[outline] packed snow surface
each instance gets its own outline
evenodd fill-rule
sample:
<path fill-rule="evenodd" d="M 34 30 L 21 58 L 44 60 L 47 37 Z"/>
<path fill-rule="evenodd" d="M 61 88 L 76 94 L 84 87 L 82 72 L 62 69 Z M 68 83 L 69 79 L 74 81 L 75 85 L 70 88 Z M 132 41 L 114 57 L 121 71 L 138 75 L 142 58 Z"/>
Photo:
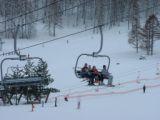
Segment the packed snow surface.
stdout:
<path fill-rule="evenodd" d="M 30 54 L 30 56 L 38 56 L 43 58 L 48 64 L 50 73 L 55 80 L 49 87 L 59 88 L 61 92 L 50 95 L 48 103 L 43 106 L 40 104 L 35 104 L 34 112 L 31 112 L 31 105 L 27 105 L 21 104 L 17 106 L 16 105 L 0 106 L 0 115 L 2 120 L 54 120 L 52 119 L 59 120 L 160 120 L 160 86 L 160 77 L 158 73 L 160 72 L 160 49 L 157 41 L 155 44 L 154 55 L 152 56 L 147 56 L 145 52 L 140 52 L 137 54 L 135 50 L 127 43 L 128 35 L 128 29 L 126 25 L 122 23 L 121 27 L 116 27 L 104 31 L 104 41 L 103 48 L 100 54 L 110 56 L 111 60 L 110 72 L 114 77 L 112 82 L 116 85 L 115 87 L 99 86 L 87 86 L 87 82 L 82 82 L 82 80 L 75 77 L 74 70 L 75 64 L 78 56 L 83 53 L 92 53 L 98 50 L 100 45 L 100 35 L 91 33 L 94 31 L 89 31 L 79 34 L 55 41 L 20 51 L 24 54 Z M 45 41 L 55 39 L 54 37 L 49 37 L 43 26 L 39 26 L 39 32 L 37 37 L 30 40 L 18 40 L 18 48 L 21 48 Z M 104 64 L 108 64 L 107 60 L 100 58 L 96 58 L 82 57 L 77 66 L 82 67 L 84 63 L 97 66 L 100 70 Z M 63 30 L 58 30 L 57 38 L 64 35 L 79 31 L 79 29 L 68 28 Z M 13 50 L 13 40 L 6 40 L 2 50 L 5 52 Z M 4 68 L 5 70 L 14 63 L 10 63 L 6 62 Z M 141 88 L 145 85 L 147 86 L 145 95 Z M 68 98 L 68 103 L 63 99 L 66 95 Z M 55 106 L 55 96 L 58 100 L 56 108 Z M 140 56 L 145 56 L 145 59 L 139 60 Z M 6 57 L 11 57 L 15 55 L 1 57 L 1 60 Z"/>

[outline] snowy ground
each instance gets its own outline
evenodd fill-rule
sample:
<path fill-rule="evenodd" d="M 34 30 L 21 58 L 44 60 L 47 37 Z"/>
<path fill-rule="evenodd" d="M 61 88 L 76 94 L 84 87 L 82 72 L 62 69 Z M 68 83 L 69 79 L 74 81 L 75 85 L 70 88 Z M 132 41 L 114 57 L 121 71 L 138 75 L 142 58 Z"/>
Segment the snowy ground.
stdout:
<path fill-rule="evenodd" d="M 129 46 L 127 42 L 128 36 L 128 30 L 126 25 L 122 24 L 121 27 L 116 27 L 104 33 L 104 45 L 101 54 L 109 55 L 111 58 L 111 64 L 110 71 L 114 77 L 114 83 L 118 86 L 111 88 L 105 86 L 101 86 L 87 87 L 87 83 L 83 82 L 75 77 L 74 72 L 74 68 L 77 57 L 82 53 L 91 53 L 99 49 L 100 35 L 98 34 L 94 35 L 91 31 L 83 33 L 63 39 L 28 49 L 23 50 L 22 53 L 28 54 L 28 53 L 32 56 L 37 56 L 41 57 L 48 62 L 50 72 L 56 81 L 50 86 L 55 87 L 61 90 L 61 92 L 50 96 L 49 101 L 43 108 L 42 105 L 35 105 L 34 112 L 31 112 L 31 105 L 7 106 L 0 106 L 0 115 L 3 120 L 7 120 L 11 119 L 16 120 L 26 120 L 30 119 L 41 120 L 53 120 L 51 119 L 62 120 L 66 119 L 69 120 L 99 120 L 97 119 L 104 120 L 136 120 L 160 120 L 160 111 L 159 104 L 160 98 L 160 87 L 147 88 L 144 95 L 141 89 L 136 91 L 135 91 L 124 94 L 121 94 L 129 90 L 134 90 L 138 88 L 142 88 L 144 84 L 147 86 L 153 86 L 160 85 L 160 77 L 155 73 L 159 72 L 160 64 L 159 56 L 160 50 L 159 46 L 155 44 L 155 48 L 154 55 L 151 57 L 146 56 L 146 60 L 139 60 L 139 57 L 146 54 L 142 52 L 136 55 L 135 50 Z M 25 40 L 25 43 L 18 41 L 18 47 L 21 48 L 46 40 L 51 40 L 55 38 L 51 37 L 48 37 L 47 34 L 42 32 L 46 30 L 41 30 L 37 37 L 32 40 Z M 108 62 L 103 59 L 98 59 L 82 58 L 78 66 L 82 66 L 86 62 L 92 65 L 96 65 L 98 68 L 102 68 L 102 65 Z M 69 34 L 78 31 L 78 29 L 65 29 L 64 32 L 60 31 L 57 37 Z M 4 45 L 4 52 L 12 50 L 12 41 L 8 40 Z M 54 97 L 58 96 L 58 107 L 54 107 Z M 64 101 L 64 96 L 69 95 L 69 102 Z M 80 100 L 80 109 L 77 109 L 77 105 Z M 5 68 L 9 66 L 12 63 L 6 63 Z M 44 29 L 40 25 L 40 29 Z M 38 38 L 38 41 L 33 40 Z"/>

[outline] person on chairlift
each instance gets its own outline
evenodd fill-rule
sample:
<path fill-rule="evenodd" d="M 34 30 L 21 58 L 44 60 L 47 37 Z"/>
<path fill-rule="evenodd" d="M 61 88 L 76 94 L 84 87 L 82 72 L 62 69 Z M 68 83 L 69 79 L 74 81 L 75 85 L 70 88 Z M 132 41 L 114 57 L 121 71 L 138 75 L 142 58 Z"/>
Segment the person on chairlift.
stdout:
<path fill-rule="evenodd" d="M 95 84 L 93 83 L 97 80 L 99 80 L 100 76 L 100 74 L 96 67 L 97 66 L 93 66 L 91 71 L 92 73 L 92 79 L 91 84 Z"/>
<path fill-rule="evenodd" d="M 104 79 L 108 79 L 108 86 L 112 86 L 113 78 L 113 77 L 108 71 L 105 64 L 104 66 L 103 64 L 103 68 L 101 72 L 102 76 L 102 83 Z"/>
<path fill-rule="evenodd" d="M 86 62 L 81 70 L 81 74 L 82 78 L 87 78 L 88 76 L 88 72 L 87 74 L 88 70 L 88 64 Z"/>
<path fill-rule="evenodd" d="M 87 71 L 88 75 L 88 83 L 89 81 L 88 85 L 94 85 L 94 77 L 92 73 L 92 69 L 90 64 L 88 67 L 88 73 Z"/>

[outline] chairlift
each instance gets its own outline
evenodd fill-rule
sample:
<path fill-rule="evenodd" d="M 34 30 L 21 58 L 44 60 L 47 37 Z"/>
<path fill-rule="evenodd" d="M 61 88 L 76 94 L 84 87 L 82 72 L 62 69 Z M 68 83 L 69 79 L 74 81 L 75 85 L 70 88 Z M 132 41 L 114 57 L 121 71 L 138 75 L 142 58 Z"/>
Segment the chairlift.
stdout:
<path fill-rule="evenodd" d="M 8 84 L 5 84 L 8 79 L 15 79 L 11 81 L 14 83 L 16 80 L 17 82 L 16 78 L 12 78 L 8 76 L 7 78 L 6 75 L 8 75 L 9 73 L 8 74 L 9 70 L 9 69 L 18 68 L 13 66 L 12 67 L 8 67 L 7 70 L 6 74 L 5 75 L 5 77 L 3 71 L 3 66 L 4 62 L 7 62 L 11 60 L 12 61 L 20 61 L 22 60 L 18 57 L 13 57 L 11 58 L 6 58 L 1 61 L 1 80 L 2 84 L 6 85 Z M 23 59 L 23 61 L 32 60 L 38 60 L 43 62 L 42 58 L 36 57 L 29 57 L 25 59 Z M 21 79 L 28 79 L 28 77 L 24 77 Z M 38 76 L 34 76 L 33 80 L 34 79 L 36 78 L 34 77 L 38 77 Z M 18 81 L 19 83 L 20 81 L 17 77 Z"/>
<path fill-rule="evenodd" d="M 14 78 L 9 77 L 11 78 L 7 77 L 4 77 L 3 72 L 3 66 L 4 62 L 11 60 L 12 61 L 18 61 L 22 62 L 20 61 L 34 60 L 38 60 L 42 62 L 43 62 L 42 58 L 38 57 L 31 57 L 28 55 L 23 55 L 19 53 L 21 52 L 18 52 L 17 47 L 17 37 L 19 26 L 20 25 L 18 25 L 16 30 L 13 32 L 12 31 L 14 42 L 14 50 L 15 54 L 19 57 L 4 58 L 1 62 L 0 64 L 1 66 L 0 70 L 1 72 L 1 79 L 2 85 L 6 86 L 8 82 L 7 83 L 5 82 L 9 79 L 13 79 Z M 17 84 L 16 80 L 17 81 L 15 77 L 14 80 L 10 82 L 14 82 L 12 83 L 16 82 L 16 84 Z M 23 81 L 23 79 L 29 79 L 25 77 L 24 76 L 21 80 Z M 8 67 L 6 75 L 8 73 L 8 69 L 9 69 Z M 12 68 L 15 68 L 13 65 Z M 20 82 L 19 78 L 18 81 L 19 82 Z"/>
<path fill-rule="evenodd" d="M 1 77 L 0 86 L 3 86 L 4 89 L 0 91 L 2 93 L 1 97 L 2 96 L 4 104 L 9 103 L 12 105 L 12 100 L 15 95 L 16 99 L 16 104 L 19 104 L 20 100 L 22 96 L 22 95 L 26 97 L 27 103 L 35 101 L 30 97 L 32 96 L 36 97 L 33 99 L 38 99 L 40 103 L 41 101 L 42 95 L 46 96 L 46 98 L 45 102 L 47 102 L 49 94 L 50 94 L 51 90 L 50 88 L 44 88 L 44 82 L 46 82 L 46 80 L 45 76 L 41 75 L 29 76 L 24 76 L 18 77 L 4 76 L 3 70 L 3 65 L 5 62 L 14 61 L 18 61 L 22 62 L 23 61 L 34 60 L 38 60 L 42 62 L 43 63 L 44 61 L 39 57 L 31 57 L 27 55 L 21 55 L 17 50 L 17 39 L 16 39 L 19 26 L 18 26 L 16 31 L 14 35 L 13 33 L 14 43 L 14 50 L 15 54 L 19 57 L 15 57 L 5 58 L 1 61 L 0 66 L 1 64 L 0 71 Z M 8 69 L 11 69 L 9 68 L 7 68 L 7 73 L 5 73 L 5 75 L 8 73 Z M 17 67 L 12 66 L 11 68 L 15 68 Z"/>
<path fill-rule="evenodd" d="M 106 55 L 100 55 L 86 54 L 82 54 L 78 56 L 75 67 L 75 74 L 77 78 L 82 78 L 80 74 L 81 70 L 79 68 L 81 67 L 78 67 L 78 65 L 81 59 L 82 58 L 86 56 L 87 57 L 99 59 L 97 58 L 104 58 L 105 62 L 106 61 L 103 65 L 107 65 L 106 69 L 107 68 L 108 71 L 110 67 L 110 57 Z"/>
<path fill-rule="evenodd" d="M 96 59 L 99 58 L 104 58 L 106 62 L 102 65 L 106 65 L 108 67 L 106 67 L 108 71 L 110 67 L 110 57 L 107 55 L 100 55 L 99 53 L 101 52 L 103 45 L 103 36 L 102 29 L 102 25 L 100 26 L 99 27 L 101 37 L 101 41 L 100 48 L 97 52 L 93 52 L 92 54 L 83 53 L 85 54 L 80 54 L 77 59 L 76 62 L 74 71 L 77 78 L 82 78 L 81 73 L 81 71 L 78 66 L 79 63 L 81 58 L 85 56 L 87 57 L 96 58 Z M 86 61 L 85 63 L 87 63 Z"/>

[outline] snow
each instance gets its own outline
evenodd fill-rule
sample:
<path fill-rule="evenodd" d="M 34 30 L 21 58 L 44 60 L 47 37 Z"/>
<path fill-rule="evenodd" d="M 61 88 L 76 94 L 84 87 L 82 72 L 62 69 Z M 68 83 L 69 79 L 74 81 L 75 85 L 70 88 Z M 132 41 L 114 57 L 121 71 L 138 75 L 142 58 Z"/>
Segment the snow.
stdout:
<path fill-rule="evenodd" d="M 142 90 L 141 90 L 124 94 L 113 94 L 105 95 L 103 94 L 121 92 L 141 88 L 145 85 L 147 86 L 152 85 L 156 85 L 160 84 L 160 79 L 156 74 L 160 65 L 159 56 L 160 50 L 157 43 L 155 44 L 154 55 L 152 56 L 146 56 L 144 51 L 137 54 L 133 48 L 127 43 L 128 35 L 128 29 L 125 23 L 119 27 L 115 27 L 111 29 L 107 29 L 104 33 L 104 43 L 102 51 L 100 54 L 109 55 L 111 59 L 110 71 L 114 77 L 113 81 L 115 85 L 116 84 L 123 83 L 134 80 L 136 82 L 125 83 L 127 84 L 117 85 L 116 87 L 98 86 L 89 87 L 86 82 L 81 82 L 82 80 L 76 78 L 74 74 L 74 69 L 76 60 L 79 55 L 83 53 L 90 53 L 94 52 L 98 50 L 100 45 L 100 34 L 94 34 L 90 31 L 79 34 L 55 41 L 38 46 L 28 49 L 23 50 L 22 53 L 26 54 L 30 54 L 30 56 L 38 56 L 43 58 L 48 64 L 50 72 L 55 80 L 55 81 L 51 86 L 59 89 L 62 91 L 59 93 L 53 94 L 49 97 L 49 101 L 43 108 L 41 104 L 36 104 L 35 107 L 34 112 L 31 112 L 31 105 L 26 105 L 0 106 L 0 114 L 2 119 L 5 120 L 13 119 L 14 120 L 26 120 L 30 119 L 41 120 L 53 120 L 51 119 L 62 120 L 66 119 L 69 120 L 108 120 L 106 119 L 113 120 L 159 120 L 160 118 L 159 114 L 160 108 L 160 93 L 160 87 L 151 88 L 147 88 L 145 95 Z M 43 26 L 38 25 L 39 32 L 37 37 L 30 40 L 18 40 L 18 48 L 22 48 L 28 46 L 44 41 L 55 39 L 52 37 L 48 36 Z M 86 62 L 92 65 L 96 65 L 100 70 L 104 64 L 108 62 L 103 59 L 93 59 L 85 57 L 80 60 L 79 67 L 83 65 Z M 57 36 L 58 37 L 72 33 L 80 30 L 81 29 L 65 28 L 63 30 L 59 30 Z M 13 40 L 7 40 L 3 47 L 3 52 L 13 50 Z M 57 107 L 54 106 L 54 97 L 58 97 Z M 68 102 L 64 101 L 64 96 L 71 95 Z M 139 60 L 139 57 L 143 55 L 147 58 L 143 60 Z M 5 69 L 13 63 L 5 63 Z M 78 100 L 81 104 L 80 109 L 77 109 Z M 13 55 L 9 56 L 6 57 L 15 56 Z M 2 60 L 5 57 L 1 57 Z M 137 82 L 138 79 L 141 82 Z"/>

